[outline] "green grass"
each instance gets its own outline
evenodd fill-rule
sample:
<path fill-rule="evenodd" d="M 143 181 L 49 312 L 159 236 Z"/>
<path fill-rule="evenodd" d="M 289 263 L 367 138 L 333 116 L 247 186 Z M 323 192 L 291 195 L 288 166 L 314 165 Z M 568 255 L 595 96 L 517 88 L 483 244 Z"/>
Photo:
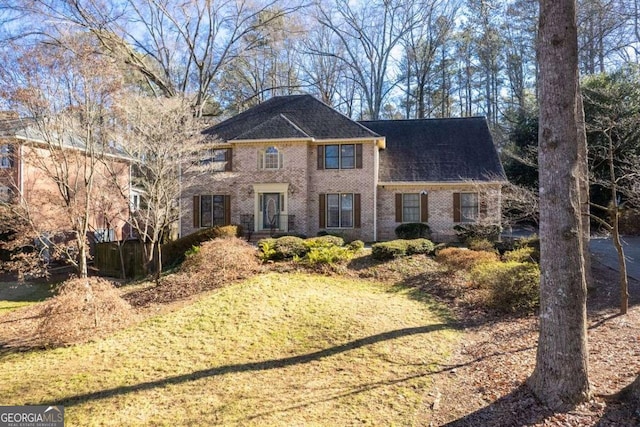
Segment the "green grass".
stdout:
<path fill-rule="evenodd" d="M 0 355 L 0 405 L 61 404 L 65 406 L 67 425 L 270 425 L 410 425 L 415 423 L 431 381 L 430 375 L 446 357 L 459 336 L 443 319 L 433 314 L 431 303 L 412 299 L 405 292 L 389 291 L 388 287 L 374 283 L 301 274 L 288 275 L 266 274 L 210 294 L 197 302 L 170 314 L 155 317 L 107 339 L 67 348 Z"/>
<path fill-rule="evenodd" d="M 6 282 L 0 282 L 0 315 L 21 307 L 27 306 L 43 300 L 52 295 L 51 284 L 45 283 L 28 283 Z"/>

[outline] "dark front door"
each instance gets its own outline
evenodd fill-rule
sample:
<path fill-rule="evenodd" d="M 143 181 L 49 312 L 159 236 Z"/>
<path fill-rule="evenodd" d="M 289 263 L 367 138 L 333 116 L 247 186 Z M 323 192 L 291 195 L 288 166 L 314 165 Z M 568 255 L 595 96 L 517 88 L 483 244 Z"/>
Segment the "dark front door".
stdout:
<path fill-rule="evenodd" d="M 263 224 L 264 229 L 279 229 L 280 215 L 280 193 L 264 193 L 262 198 L 262 202 Z"/>

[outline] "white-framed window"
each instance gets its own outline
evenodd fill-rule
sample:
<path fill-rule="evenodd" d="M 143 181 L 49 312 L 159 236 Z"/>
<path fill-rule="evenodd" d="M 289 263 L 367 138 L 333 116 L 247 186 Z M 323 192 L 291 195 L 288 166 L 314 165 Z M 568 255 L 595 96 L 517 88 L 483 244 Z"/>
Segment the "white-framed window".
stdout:
<path fill-rule="evenodd" d="M 229 171 L 231 170 L 231 157 L 232 153 L 230 148 L 223 148 L 219 149 L 212 149 L 207 151 L 207 157 L 201 160 L 199 164 L 209 166 L 211 170 L 216 172 Z"/>
<path fill-rule="evenodd" d="M 277 169 L 281 169 L 283 166 L 283 154 L 281 150 L 274 146 L 271 146 L 259 152 L 258 159 L 259 157 L 259 169 L 273 170 Z"/>
<path fill-rule="evenodd" d="M 354 213 L 353 194 L 349 193 L 339 193 L 335 194 L 326 194 L 327 218 L 327 228 L 352 228 L 354 224 L 353 223 Z"/>
<path fill-rule="evenodd" d="M 225 226 L 225 195 L 202 195 L 200 198 L 200 227 Z"/>
<path fill-rule="evenodd" d="M 333 144 L 333 145 L 324 145 L 324 169 L 354 169 L 356 166 L 356 144 Z"/>
<path fill-rule="evenodd" d="M 421 213 L 420 208 L 420 193 L 406 193 L 402 195 L 402 222 L 409 223 L 416 223 L 421 221 L 420 214 Z"/>
<path fill-rule="evenodd" d="M 9 168 L 12 166 L 11 153 L 11 146 L 8 144 L 1 144 L 0 147 L 0 168 Z"/>
<path fill-rule="evenodd" d="M 476 222 L 478 219 L 479 208 L 478 195 L 477 193 L 460 193 L 460 222 Z"/>

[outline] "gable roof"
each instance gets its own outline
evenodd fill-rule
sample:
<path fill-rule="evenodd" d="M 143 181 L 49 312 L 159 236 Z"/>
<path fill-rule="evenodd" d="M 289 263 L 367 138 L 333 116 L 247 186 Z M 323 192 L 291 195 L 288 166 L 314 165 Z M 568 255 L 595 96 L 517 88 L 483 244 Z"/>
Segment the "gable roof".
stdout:
<path fill-rule="evenodd" d="M 507 180 L 486 121 L 484 117 L 464 118 L 365 121 L 359 122 L 375 132 L 386 137 L 386 149 L 380 151 L 380 161 L 379 182 L 457 182 L 469 180 L 480 181 Z"/>
<path fill-rule="evenodd" d="M 264 102 L 203 131 L 203 134 L 218 138 L 225 142 L 240 140 L 300 138 L 329 139 L 348 139 L 380 137 L 375 132 L 352 120 L 310 95 L 292 95 L 274 97 Z"/>

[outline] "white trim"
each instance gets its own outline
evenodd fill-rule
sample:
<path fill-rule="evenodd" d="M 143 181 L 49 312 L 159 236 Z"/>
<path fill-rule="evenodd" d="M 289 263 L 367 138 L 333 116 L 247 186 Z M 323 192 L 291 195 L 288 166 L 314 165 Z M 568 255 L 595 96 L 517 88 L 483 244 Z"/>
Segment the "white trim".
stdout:
<path fill-rule="evenodd" d="M 399 187 L 404 186 L 437 186 L 446 187 L 477 186 L 486 186 L 503 185 L 509 181 L 482 181 L 462 180 L 460 181 L 447 182 L 439 181 L 418 181 L 412 182 L 402 181 L 378 182 L 377 186 L 388 186 L 392 187 L 395 186 Z"/>
<path fill-rule="evenodd" d="M 254 230 L 258 231 L 262 231 L 260 228 L 261 221 L 260 210 L 261 209 L 260 202 L 260 195 L 266 193 L 280 193 L 284 198 L 280 213 L 284 215 L 288 215 L 288 206 L 289 202 L 288 197 L 289 183 L 257 183 L 253 184 L 254 198 Z"/>

